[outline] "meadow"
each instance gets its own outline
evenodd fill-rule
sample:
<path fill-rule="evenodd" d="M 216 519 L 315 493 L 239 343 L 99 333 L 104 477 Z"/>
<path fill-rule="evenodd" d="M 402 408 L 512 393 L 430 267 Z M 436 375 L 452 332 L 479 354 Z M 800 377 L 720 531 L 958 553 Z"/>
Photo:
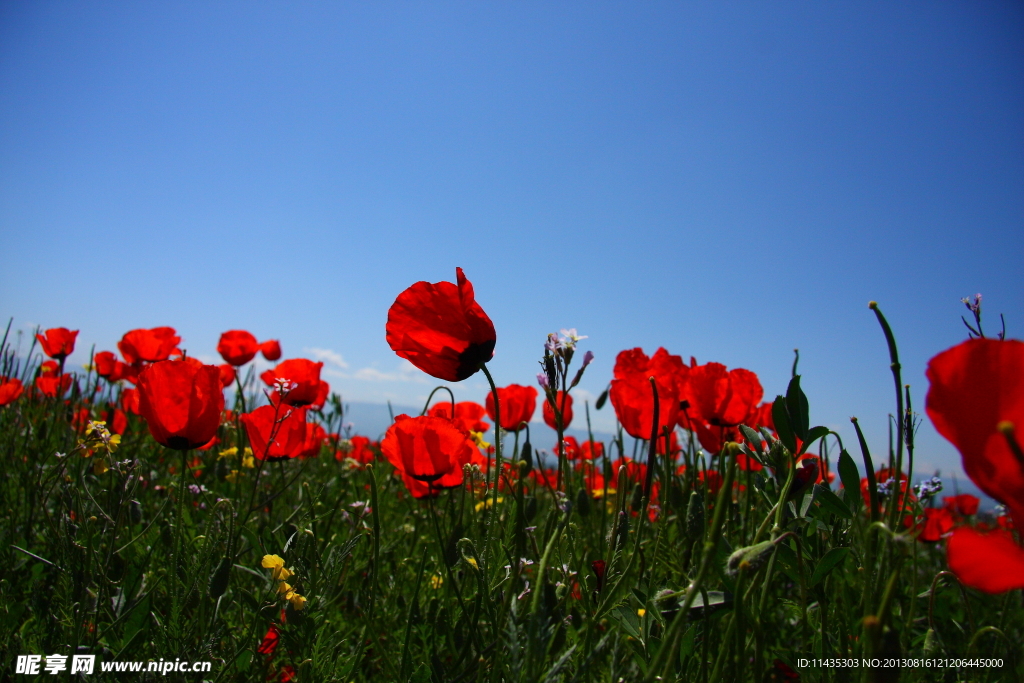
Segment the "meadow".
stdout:
<path fill-rule="evenodd" d="M 394 352 L 434 378 L 455 383 L 482 372 L 493 390 L 479 402 L 457 402 L 448 390 L 434 391 L 420 415 L 397 415 L 385 435 L 351 433 L 342 398 L 320 379 L 320 363 L 282 356 L 280 344 L 234 329 L 220 337 L 221 366 L 193 360 L 171 327 L 128 331 L 115 351 L 95 351 L 86 369 L 66 365 L 77 331 L 42 329 L 31 349 L 18 355 L 6 333 L 0 351 L 0 448 L 5 468 L 0 483 L 0 668 L 13 680 L 19 655 L 96 655 L 96 670 L 75 680 L 608 682 L 631 681 L 1024 681 L 1024 551 L 1016 530 L 1024 520 L 1024 458 L 1013 426 L 1024 423 L 1024 343 L 982 334 L 980 301 L 968 301 L 967 341 L 932 358 L 928 396 L 913 396 L 901 379 L 897 342 L 879 306 L 870 305 L 888 345 L 894 390 L 877 412 L 894 416 L 888 444 L 844 443 L 836 433 L 815 424 L 795 359 L 786 394 L 766 398 L 755 372 L 638 348 L 620 352 L 607 390 L 593 406 L 571 396 L 591 359 L 575 329 L 538 337 L 538 375 L 496 388 L 488 370 L 498 334 L 460 269 L 455 283 L 415 283 L 396 297 L 385 334 Z M 914 433 L 926 418 L 960 450 L 968 476 L 1003 507 L 988 512 L 969 494 L 952 495 L 934 478 L 914 478 Z M 103 673 L 99 662 L 211 661 L 207 673 Z M 606 442 L 563 436 L 570 424 L 579 429 L 594 410 L 615 411 L 619 431 Z M 559 436 L 557 445 L 531 443 L 529 425 L 537 409 Z M 279 364 L 258 376 L 251 361 L 258 353 Z"/>

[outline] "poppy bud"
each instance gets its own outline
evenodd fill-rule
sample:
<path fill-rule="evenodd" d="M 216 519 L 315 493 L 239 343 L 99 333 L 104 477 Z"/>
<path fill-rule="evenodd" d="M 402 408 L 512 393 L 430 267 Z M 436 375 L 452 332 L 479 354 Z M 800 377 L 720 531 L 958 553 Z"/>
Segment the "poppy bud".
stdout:
<path fill-rule="evenodd" d="M 738 549 L 729 556 L 726 563 L 726 572 L 730 577 L 734 576 L 741 570 L 755 572 L 767 561 L 773 550 L 775 545 L 774 541 L 769 540 L 755 545 Z"/>
<path fill-rule="evenodd" d="M 581 488 L 577 491 L 576 498 L 576 510 L 581 517 L 585 517 L 589 516 L 591 509 L 591 500 L 590 496 L 585 488 Z"/>
<path fill-rule="evenodd" d="M 639 512 L 642 505 L 643 493 L 643 487 L 638 481 L 634 486 L 632 493 L 631 502 L 630 504 L 632 511 Z"/>
<path fill-rule="evenodd" d="M 531 445 L 528 439 L 523 445 L 520 454 L 520 459 L 526 463 L 526 470 L 524 474 L 529 473 L 533 467 L 533 458 Z"/>
<path fill-rule="evenodd" d="M 703 536 L 705 523 L 704 518 L 704 507 L 702 498 L 699 492 L 692 491 L 688 502 L 686 516 L 686 525 L 688 538 L 698 538 Z"/>

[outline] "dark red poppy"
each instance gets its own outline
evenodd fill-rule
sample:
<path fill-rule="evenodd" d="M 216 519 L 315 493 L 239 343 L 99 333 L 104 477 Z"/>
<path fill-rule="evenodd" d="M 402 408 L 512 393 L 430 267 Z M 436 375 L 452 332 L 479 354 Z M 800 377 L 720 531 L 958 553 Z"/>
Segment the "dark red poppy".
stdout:
<path fill-rule="evenodd" d="M 555 400 L 557 405 L 562 412 L 563 430 L 568 429 L 573 419 L 573 398 L 571 394 L 566 394 L 562 391 L 558 391 Z M 542 413 L 544 421 L 551 429 L 559 429 L 556 425 L 555 412 L 552 407 L 549 400 L 546 399 L 543 404 Z"/>
<path fill-rule="evenodd" d="M 281 357 L 282 353 L 279 341 L 275 340 L 266 340 L 260 346 L 260 351 L 266 360 L 273 362 L 279 360 Z"/>
<path fill-rule="evenodd" d="M 649 377 L 654 376 L 659 400 L 658 421 L 658 434 L 663 434 L 665 430 L 673 430 L 678 418 L 679 398 L 674 377 L 666 374 L 648 375 L 641 373 L 633 373 L 612 381 L 609 395 L 619 421 L 626 432 L 635 438 L 642 439 L 650 439 L 654 416 L 654 397 Z"/>
<path fill-rule="evenodd" d="M 215 436 L 209 441 L 204 445 L 197 447 L 196 451 L 197 450 L 202 451 L 207 451 L 211 449 L 219 443 L 220 443 L 219 437 Z M 202 463 L 201 458 L 198 463 L 193 467 L 200 466 Z"/>
<path fill-rule="evenodd" d="M 19 379 L 0 376 L 0 406 L 5 406 L 20 398 L 24 390 L 22 383 Z"/>
<path fill-rule="evenodd" d="M 593 441 L 587 440 L 581 444 L 579 450 L 581 458 L 587 460 L 595 460 L 602 459 L 604 455 L 604 443 L 597 441 Z"/>
<path fill-rule="evenodd" d="M 523 428 L 532 418 L 536 409 L 537 389 L 531 386 L 524 386 L 516 384 L 512 384 L 497 390 L 500 402 L 502 429 L 509 432 L 516 432 Z M 486 399 L 486 410 L 491 419 L 495 420 L 493 393 L 488 393 Z"/>
<path fill-rule="evenodd" d="M 258 654 L 273 655 L 280 641 L 280 631 L 275 624 L 271 624 L 257 649 Z"/>
<path fill-rule="evenodd" d="M 606 562 L 603 560 L 596 560 L 591 562 L 591 567 L 596 577 L 596 591 L 600 592 L 602 589 L 604 584 L 606 569 Z"/>
<path fill-rule="evenodd" d="M 593 498 L 600 498 L 604 496 L 606 483 L 608 484 L 608 493 L 613 494 L 615 491 L 613 482 L 606 482 L 602 469 L 598 464 L 591 460 L 581 460 L 575 465 L 575 469 L 583 474 L 583 488 L 588 491 Z"/>
<path fill-rule="evenodd" d="M 118 343 L 118 347 L 127 364 L 135 364 L 141 362 L 157 362 L 166 360 L 176 351 L 181 339 L 172 327 L 160 327 L 149 329 L 135 329 L 126 333 Z"/>
<path fill-rule="evenodd" d="M 937 431 L 954 444 L 961 454 L 964 470 L 980 489 L 993 498 L 1007 505 L 1018 526 L 1024 523 L 1024 464 L 1015 457 L 1005 437 L 998 429 L 999 423 L 1008 422 L 1015 427 L 1018 443 L 1024 436 L 1024 341 L 977 338 L 972 339 L 939 354 L 930 360 L 926 372 L 930 385 L 926 400 L 926 410 Z"/>
<path fill-rule="evenodd" d="M 304 406 L 317 403 L 321 393 L 326 400 L 326 391 L 321 392 L 321 384 L 320 373 L 323 366 L 322 362 L 315 362 L 305 359 L 293 359 L 279 363 L 273 370 L 268 370 L 261 374 L 261 378 L 269 387 L 275 387 L 282 379 L 290 389 L 286 391 L 283 400 L 285 404 L 296 406 Z M 323 405 L 322 399 L 319 405 Z"/>
<path fill-rule="evenodd" d="M 697 476 L 697 480 L 703 484 L 706 484 L 709 495 L 717 495 L 721 488 L 724 482 L 721 474 L 716 470 L 708 470 L 706 471 L 700 471 Z"/>
<path fill-rule="evenodd" d="M 947 562 L 949 567 L 965 585 L 993 594 L 1024 588 L 1024 549 L 1015 543 L 1011 534 L 1000 529 L 986 534 L 980 533 L 968 526 L 956 527 L 947 543 Z"/>
<path fill-rule="evenodd" d="M 252 360 L 260 349 L 260 345 L 252 334 L 243 330 L 230 330 L 221 334 L 217 350 L 227 364 L 238 367 Z"/>
<path fill-rule="evenodd" d="M 59 360 L 63 360 L 74 351 L 75 343 L 79 330 L 72 331 L 61 327 L 46 330 L 44 334 L 36 334 L 36 337 L 46 355 Z"/>
<path fill-rule="evenodd" d="M 164 446 L 178 450 L 187 450 L 202 446 L 216 435 L 224 402 L 219 370 L 216 366 L 204 365 L 193 359 L 155 362 L 139 373 L 138 392 L 139 412 L 146 421 L 153 437 Z"/>
<path fill-rule="evenodd" d="M 980 501 L 977 497 L 970 494 L 961 494 L 953 496 L 945 496 L 943 500 L 943 507 L 956 514 L 962 516 L 971 516 L 977 513 Z"/>
<path fill-rule="evenodd" d="M 492 321 L 475 300 L 472 284 L 466 278 L 461 268 L 456 268 L 457 284 L 417 282 L 400 294 L 389 310 L 386 331 L 387 342 L 397 355 L 408 360 L 419 369 L 436 378 L 448 381 L 461 381 L 476 373 L 482 365 L 492 358 L 497 336 Z"/>
<path fill-rule="evenodd" d="M 737 454 L 737 465 L 740 470 L 747 471 L 763 471 L 763 466 L 758 461 L 741 452 Z"/>
<path fill-rule="evenodd" d="M 53 398 L 64 395 L 71 388 L 73 381 L 72 375 L 67 374 L 59 376 L 54 374 L 43 374 L 36 378 L 35 383 L 36 388 L 44 397 Z"/>
<path fill-rule="evenodd" d="M 413 479 L 430 485 L 434 488 L 443 488 L 460 485 L 463 480 L 462 466 L 471 462 L 477 453 L 475 445 L 463 431 L 454 426 L 450 420 L 431 416 L 411 417 L 400 414 L 387 432 L 381 444 L 382 453 L 394 467 Z"/>
<path fill-rule="evenodd" d="M 283 460 L 297 457 L 306 445 L 307 432 L 306 409 L 299 407 L 265 405 L 239 417 L 245 428 L 254 456 L 257 460 Z"/>
<path fill-rule="evenodd" d="M 925 508 L 923 519 L 919 521 L 917 528 L 919 533 L 918 540 L 929 542 L 938 542 L 944 534 L 949 532 L 953 528 L 954 524 L 952 513 L 947 508 Z"/>
<path fill-rule="evenodd" d="M 551 469 L 535 468 L 529 472 L 529 477 L 533 479 L 537 486 L 550 488 L 553 489 L 556 487 L 557 477 L 557 472 Z"/>
<path fill-rule="evenodd" d="M 335 454 L 335 459 L 341 461 L 347 458 L 351 459 L 360 464 L 364 464 L 373 463 L 375 456 L 372 446 L 377 444 L 373 444 L 368 437 L 356 435 L 351 437 L 346 444 L 345 440 L 341 443 Z"/>
<path fill-rule="evenodd" d="M 471 401 L 456 402 L 454 420 L 452 416 L 452 402 L 444 402 L 436 404 L 429 409 L 428 415 L 452 420 L 456 427 L 468 434 L 472 432 L 483 433 L 490 429 L 490 424 L 481 419 L 487 414 L 485 408 L 479 404 Z"/>

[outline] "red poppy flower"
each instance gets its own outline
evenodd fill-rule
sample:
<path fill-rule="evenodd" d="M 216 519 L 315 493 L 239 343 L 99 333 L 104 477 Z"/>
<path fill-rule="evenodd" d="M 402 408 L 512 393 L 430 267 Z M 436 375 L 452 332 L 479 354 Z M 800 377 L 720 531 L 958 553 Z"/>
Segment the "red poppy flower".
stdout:
<path fill-rule="evenodd" d="M 233 366 L 241 366 L 252 360 L 260 349 L 260 345 L 252 334 L 243 330 L 229 330 L 220 336 L 217 351 L 227 363 Z"/>
<path fill-rule="evenodd" d="M 949 532 L 953 528 L 954 524 L 952 513 L 947 508 L 926 508 L 924 511 L 924 518 L 918 523 L 917 528 L 919 532 L 918 539 L 927 542 L 938 542 L 944 534 Z"/>
<path fill-rule="evenodd" d="M 39 372 L 41 376 L 56 376 L 60 370 L 60 364 L 56 361 L 51 360 L 49 361 L 45 361 L 40 365 Z"/>
<path fill-rule="evenodd" d="M 297 457 L 306 445 L 307 429 L 306 424 L 306 408 L 266 405 L 242 415 L 240 419 L 244 426 L 252 448 L 254 457 L 259 460 L 283 460 Z"/>
<path fill-rule="evenodd" d="M 125 412 L 140 415 L 139 393 L 137 389 L 126 388 L 122 390 L 120 398 L 121 406 Z"/>
<path fill-rule="evenodd" d="M 139 376 L 138 390 L 139 412 L 146 421 L 153 437 L 164 446 L 178 450 L 187 450 L 203 445 L 216 435 L 224 402 L 219 371 L 216 366 L 204 365 L 193 359 L 156 362 L 144 369 Z"/>
<path fill-rule="evenodd" d="M 472 432 L 483 433 L 490 429 L 490 424 L 481 419 L 487 414 L 485 408 L 479 404 L 471 401 L 455 403 L 455 415 L 452 419 L 452 402 L 445 402 L 436 404 L 429 409 L 428 415 L 451 420 L 458 428 L 468 434 Z"/>
<path fill-rule="evenodd" d="M 5 406 L 15 401 L 22 395 L 24 388 L 20 380 L 16 378 L 9 379 L 0 375 L 0 406 Z"/>
<path fill-rule="evenodd" d="M 275 624 L 271 624 L 257 649 L 258 654 L 273 655 L 280 641 L 280 631 Z"/>
<path fill-rule="evenodd" d="M 523 428 L 532 418 L 536 409 L 537 389 L 531 386 L 524 386 L 516 384 L 512 384 L 508 386 L 497 390 L 500 402 L 502 429 L 509 432 L 516 432 Z M 495 420 L 493 393 L 488 393 L 486 399 L 486 410 L 491 419 Z"/>
<path fill-rule="evenodd" d="M 606 568 L 606 562 L 603 560 L 595 560 L 591 562 L 591 567 L 596 577 L 596 589 L 599 593 L 602 590 L 605 578 Z"/>
<path fill-rule="evenodd" d="M 737 454 L 737 465 L 740 470 L 747 471 L 763 471 L 763 466 L 758 461 L 741 452 Z"/>
<path fill-rule="evenodd" d="M 691 419 L 702 421 L 713 427 L 735 427 L 741 424 L 746 424 L 757 409 L 763 395 L 763 389 L 755 373 L 741 368 L 727 370 L 725 366 L 718 363 L 708 363 L 691 368 L 689 374 L 688 399 L 690 406 L 688 414 Z"/>
<path fill-rule="evenodd" d="M 130 366 L 120 361 L 114 353 L 109 351 L 102 351 L 95 354 L 93 361 L 97 374 L 112 383 L 123 379 L 127 379 L 134 383 L 137 379 L 137 372 Z"/>
<path fill-rule="evenodd" d="M 35 382 L 35 386 L 42 395 L 49 398 L 53 398 L 64 395 L 71 387 L 73 380 L 72 376 L 67 374 L 60 376 L 49 374 L 44 374 L 36 378 Z"/>
<path fill-rule="evenodd" d="M 1015 425 L 1018 441 L 1024 434 L 1024 341 L 973 338 L 930 359 L 926 374 L 931 384 L 926 399 L 926 410 L 938 432 L 954 444 L 961 454 L 964 470 L 983 492 L 1007 505 L 1017 524 L 1024 524 L 1024 465 L 1014 456 L 1004 436 L 997 427 L 1002 421 Z"/>
<path fill-rule="evenodd" d="M 960 516 L 971 516 L 977 513 L 980 501 L 978 498 L 970 494 L 960 494 L 953 496 L 945 496 L 943 500 L 943 507 Z"/>
<path fill-rule="evenodd" d="M 127 416 L 124 411 L 110 403 L 104 412 L 103 419 L 106 423 L 108 429 L 113 433 L 123 435 L 127 428 Z"/>
<path fill-rule="evenodd" d="M 40 344 L 45 354 L 51 358 L 62 360 L 72 353 L 79 330 L 71 331 L 66 328 L 53 328 L 45 331 L 45 334 L 37 334 L 36 337 Z"/>
<path fill-rule="evenodd" d="M 637 439 L 649 439 L 654 418 L 654 399 L 649 377 L 643 374 L 635 373 L 619 379 L 614 379 L 611 384 L 610 397 L 618 419 L 627 433 Z M 664 430 L 674 428 L 677 420 L 679 401 L 675 383 L 671 376 L 654 375 L 659 399 L 658 424 L 658 433 L 662 434 Z"/>
<path fill-rule="evenodd" d="M 313 422 L 307 422 L 304 442 L 300 450 L 297 455 L 298 458 L 307 458 L 318 457 L 327 436 L 326 432 L 320 424 Z"/>
<path fill-rule="evenodd" d="M 982 534 L 968 526 L 962 526 L 955 529 L 947 544 L 947 562 L 950 568 L 965 585 L 993 594 L 1024 588 L 1024 549 L 1015 543 L 1010 533 L 999 530 L 986 534 Z"/>
<path fill-rule="evenodd" d="M 226 388 L 235 382 L 236 374 L 234 367 L 229 364 L 222 364 L 218 366 L 220 380 L 222 388 Z"/>
<path fill-rule="evenodd" d="M 137 329 L 127 332 L 118 344 L 119 349 L 126 362 L 130 364 L 135 364 L 139 362 L 157 362 L 166 360 L 176 351 L 181 339 L 172 327 L 160 327 L 149 329 Z"/>
<path fill-rule="evenodd" d="M 211 449 L 219 443 L 220 443 L 219 437 L 215 436 L 203 445 L 196 448 L 196 450 L 203 451 L 207 451 Z M 193 467 L 201 467 L 202 462 L 200 458 L 199 460 L 193 464 Z"/>
<path fill-rule="evenodd" d="M 472 284 L 467 280 L 461 268 L 456 268 L 457 284 L 417 282 L 400 294 L 389 310 L 386 331 L 387 342 L 397 355 L 408 360 L 419 369 L 436 378 L 448 381 L 461 381 L 476 373 L 481 365 L 492 358 L 496 339 L 495 329 L 491 320 L 475 300 Z"/>
<path fill-rule="evenodd" d="M 273 370 L 268 370 L 261 374 L 261 379 L 269 386 L 274 387 L 281 380 L 285 380 L 292 388 L 283 396 L 283 402 L 288 405 L 301 406 L 316 404 L 319 399 L 321 407 L 326 396 L 326 391 L 321 392 L 321 385 L 320 374 L 323 363 L 319 362 L 315 363 L 306 359 L 293 359 L 279 363 Z M 323 399 L 319 398 L 323 392 Z"/>
<path fill-rule="evenodd" d="M 279 341 L 275 340 L 266 340 L 260 346 L 260 351 L 266 360 L 273 362 L 279 360 L 281 357 L 282 353 Z"/>
<path fill-rule="evenodd" d="M 576 438 L 575 437 L 566 435 L 563 439 L 566 460 L 575 460 L 580 457 L 580 447 Z M 556 442 L 552 449 L 555 454 L 558 454 L 559 450 L 559 446 Z"/>
<path fill-rule="evenodd" d="M 615 493 L 615 486 L 614 482 L 606 482 L 602 470 L 594 461 L 588 460 L 581 460 L 576 464 L 575 469 L 583 474 L 583 481 L 584 489 L 588 491 L 593 498 L 600 498 L 604 496 L 606 483 L 608 484 L 608 491 L 610 495 Z"/>
<path fill-rule="evenodd" d="M 363 436 L 356 435 L 351 437 L 346 445 L 343 441 L 342 446 L 335 454 L 335 459 L 340 461 L 349 458 L 360 464 L 365 464 L 372 463 L 375 458 L 370 439 Z"/>
<path fill-rule="evenodd" d="M 573 419 L 573 398 L 571 394 L 567 394 L 558 390 L 555 400 L 562 413 L 563 430 L 569 427 Z M 543 404 L 542 413 L 544 421 L 551 429 L 557 430 L 555 414 L 549 400 L 545 400 Z"/>
<path fill-rule="evenodd" d="M 677 394 L 683 394 L 689 377 L 690 368 L 684 364 L 680 356 L 670 354 L 667 350 L 661 347 L 649 358 L 641 348 L 637 348 L 622 351 L 617 355 L 613 373 L 614 379 L 623 379 L 633 375 L 640 374 L 648 377 L 654 375 L 672 379 L 676 385 Z"/>
<path fill-rule="evenodd" d="M 745 423 L 756 430 L 759 427 L 764 427 L 774 432 L 775 428 L 772 411 L 773 406 L 773 402 L 763 402 L 757 409 L 752 419 Z"/>
<path fill-rule="evenodd" d="M 590 460 L 595 460 L 602 459 L 604 455 L 604 443 L 597 441 L 592 441 L 588 440 L 581 444 L 579 451 L 581 459 Z"/>
<path fill-rule="evenodd" d="M 394 467 L 415 480 L 429 484 L 434 488 L 442 488 L 460 485 L 463 480 L 462 466 L 471 462 L 477 453 L 475 445 L 464 432 L 457 428 L 448 419 L 430 416 L 412 417 L 400 414 L 388 430 L 381 444 L 382 453 Z"/>
<path fill-rule="evenodd" d="M 717 495 L 721 488 L 724 482 L 721 474 L 716 470 L 708 470 L 706 471 L 700 471 L 697 476 L 698 481 L 703 484 L 706 483 L 708 491 L 710 495 Z"/>

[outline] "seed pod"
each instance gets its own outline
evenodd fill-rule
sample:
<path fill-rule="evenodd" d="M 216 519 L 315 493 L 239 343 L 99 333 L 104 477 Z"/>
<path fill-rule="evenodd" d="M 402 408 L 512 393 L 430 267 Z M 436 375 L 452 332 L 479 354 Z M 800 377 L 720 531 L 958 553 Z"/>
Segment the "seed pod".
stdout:
<path fill-rule="evenodd" d="M 531 497 L 525 498 L 525 517 L 528 522 L 532 520 L 536 515 L 538 506 L 536 497 Z"/>
<path fill-rule="evenodd" d="M 923 647 L 923 654 L 926 656 L 930 656 L 936 653 L 939 648 L 938 640 L 934 629 L 929 628 L 926 634 Z"/>
<path fill-rule="evenodd" d="M 210 597 L 216 600 L 225 593 L 229 583 L 230 573 L 233 563 L 230 555 L 225 555 L 217 568 L 211 576 L 209 583 L 209 591 Z"/>
<path fill-rule="evenodd" d="M 639 482 L 634 485 L 631 500 L 631 509 L 636 512 L 639 512 L 642 505 L 643 497 L 643 488 Z"/>
<path fill-rule="evenodd" d="M 617 537 L 616 542 L 616 548 L 620 548 L 625 546 L 628 540 L 629 526 L 628 516 L 624 512 L 620 512 L 618 523 L 616 530 Z"/>
<path fill-rule="evenodd" d="M 577 491 L 576 500 L 576 511 L 580 516 L 585 518 L 590 514 L 591 508 L 591 500 L 590 496 L 585 488 L 581 488 Z"/>
<path fill-rule="evenodd" d="M 687 505 L 686 522 L 687 534 L 689 538 L 697 538 L 703 536 L 705 523 L 704 518 L 704 505 L 700 493 L 696 491 L 692 491 Z"/>

